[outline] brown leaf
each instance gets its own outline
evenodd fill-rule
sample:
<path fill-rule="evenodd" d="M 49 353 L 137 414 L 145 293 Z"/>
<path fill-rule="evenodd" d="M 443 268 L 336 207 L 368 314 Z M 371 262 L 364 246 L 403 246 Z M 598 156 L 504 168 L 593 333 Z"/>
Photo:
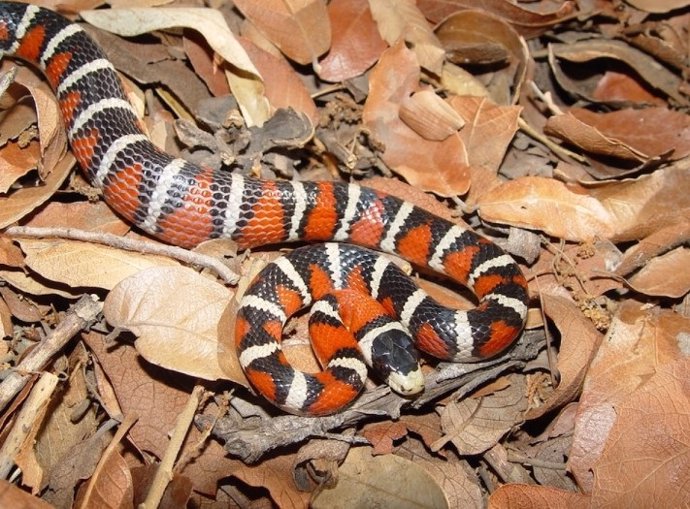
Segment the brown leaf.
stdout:
<path fill-rule="evenodd" d="M 629 248 L 625 253 L 622 259 L 616 268 L 615 273 L 621 276 L 627 276 L 635 270 L 641 267 L 651 259 L 667 251 L 690 241 L 690 224 L 681 222 L 679 223 L 670 225 L 655 232 L 646 237 L 637 244 Z"/>
<path fill-rule="evenodd" d="M 230 88 L 221 64 L 216 59 L 215 53 L 202 37 L 197 32 L 185 33 L 183 40 L 183 45 L 185 52 L 197 75 L 203 80 L 213 96 L 218 97 L 224 96 L 230 94 Z"/>
<path fill-rule="evenodd" d="M 58 189 L 73 167 L 76 161 L 69 152 L 56 166 L 47 177 L 42 186 L 30 187 L 24 187 L 11 192 L 9 195 L 0 197 L 0 228 L 3 228 L 17 221 L 38 207 L 51 197 L 54 192 Z"/>
<path fill-rule="evenodd" d="M 218 356 L 234 355 L 234 352 L 224 352 L 218 340 L 216 326 L 232 295 L 227 289 L 187 268 L 176 267 L 172 268 L 149 268 L 121 281 L 109 294 L 104 305 L 104 316 L 112 325 L 130 330 L 137 336 L 136 347 L 140 354 L 150 362 L 173 370 L 209 380 L 228 378 L 242 383 L 244 379 L 237 363 L 237 372 L 224 373 L 219 363 Z"/>
<path fill-rule="evenodd" d="M 687 7 L 690 3 L 688 0 L 627 0 L 628 3 L 643 11 L 655 13 L 666 13 L 673 10 Z"/>
<path fill-rule="evenodd" d="M 646 295 L 680 298 L 690 291 L 690 271 L 686 269 L 690 266 L 690 248 L 678 247 L 652 260 L 648 264 L 627 280 L 631 287 L 637 291 Z"/>
<path fill-rule="evenodd" d="M 575 184 L 565 184 L 556 180 L 537 177 L 526 177 L 511 181 L 493 189 L 481 197 L 478 204 L 481 217 L 488 221 L 541 230 L 558 238 L 576 241 L 586 241 L 598 237 L 618 242 L 642 238 L 661 228 L 686 221 L 690 210 L 690 195 L 684 191 L 690 184 L 690 174 L 681 167 L 657 171 L 630 181 L 613 182 L 587 189 Z"/>
<path fill-rule="evenodd" d="M 569 240 L 587 240 L 596 237 L 610 238 L 616 233 L 612 215 L 601 202 L 576 185 L 568 185 L 556 180 L 538 177 L 524 177 L 506 183 L 489 191 L 478 199 L 478 211 L 482 218 L 488 221 L 526 228 L 541 230 L 558 238 Z"/>
<path fill-rule="evenodd" d="M 371 507 L 375 506 L 400 507 L 402 500 L 411 507 L 446 507 L 447 503 L 442 489 L 428 473 L 414 462 L 394 455 L 372 456 L 367 448 L 352 448 L 345 461 L 338 471 L 339 482 L 334 489 L 322 490 L 312 502 L 312 507 L 319 509 L 337 507 L 345 499 L 350 507 Z"/>
<path fill-rule="evenodd" d="M 682 356 L 678 342 L 683 332 L 690 329 L 690 320 L 670 311 L 629 301 L 624 301 L 613 319 L 608 332 L 591 366 L 583 387 L 568 467 L 576 479 L 580 488 L 589 493 L 593 487 L 592 467 L 597 463 L 609 438 L 609 434 L 617 419 L 617 410 L 623 402 L 666 364 L 672 363 Z M 673 405 L 667 409 L 673 412 Z"/>
<path fill-rule="evenodd" d="M 561 334 L 560 347 L 557 366 L 560 377 L 558 385 L 540 407 L 530 409 L 524 417 L 528 420 L 535 419 L 576 399 L 580 391 L 590 363 L 596 353 L 603 336 L 598 332 L 590 320 L 586 318 L 574 302 L 563 297 L 542 292 L 542 299 L 545 313 L 554 321 Z"/>
<path fill-rule="evenodd" d="M 151 31 L 174 27 L 186 27 L 196 30 L 202 34 L 212 49 L 242 73 L 227 73 L 232 91 L 240 106 L 246 122 L 250 126 L 263 124 L 269 116 L 268 104 L 263 95 L 263 85 L 258 72 L 234 36 L 220 12 L 213 9 L 191 8 L 160 8 L 152 9 L 142 8 L 140 9 L 120 9 L 81 11 L 80 15 L 87 21 L 97 27 L 125 36 L 139 35 Z"/>
<path fill-rule="evenodd" d="M 34 100 L 37 119 L 40 145 L 41 161 L 38 167 L 40 177 L 45 180 L 65 155 L 67 147 L 67 137 L 62 125 L 59 104 L 47 83 L 39 78 L 37 74 L 32 72 L 26 68 L 20 68 L 16 75 L 16 82 L 20 84 L 30 92 Z"/>
<path fill-rule="evenodd" d="M 293 459 L 288 453 L 267 459 L 256 465 L 246 465 L 242 464 L 233 472 L 233 476 L 252 486 L 264 488 L 269 491 L 274 502 L 280 507 L 297 508 L 306 507 L 311 495 L 297 490 L 292 477 Z"/>
<path fill-rule="evenodd" d="M 449 100 L 452 107 L 466 120 L 466 124 L 460 132 L 460 137 L 466 148 L 469 164 L 473 167 L 485 167 L 497 172 L 505 156 L 507 150 L 517 130 L 519 118 L 522 108 L 518 106 L 501 106 L 484 97 L 456 97 Z"/>
<path fill-rule="evenodd" d="M 460 10 L 469 9 L 483 10 L 498 17 L 505 19 L 508 23 L 512 24 L 518 33 L 527 38 L 535 37 L 546 31 L 555 24 L 560 23 L 574 14 L 576 6 L 576 2 L 569 1 L 559 2 L 553 11 L 553 3 L 544 2 L 543 6 L 539 4 L 517 4 L 507 0 L 419 0 L 418 5 L 427 18 L 435 22 L 439 22 Z"/>
<path fill-rule="evenodd" d="M 318 57 L 329 49 L 331 42 L 331 30 L 325 3 L 321 0 L 263 0 L 259 2 L 252 0 L 238 0 L 234 3 L 250 21 L 289 58 L 300 64 L 316 63 Z"/>
<path fill-rule="evenodd" d="M 654 95 L 631 76 L 620 72 L 610 71 L 606 71 L 596 85 L 595 89 L 591 91 L 592 97 L 596 102 L 615 103 L 626 102 L 624 103 L 650 104 L 662 106 L 666 103 L 661 98 Z"/>
<path fill-rule="evenodd" d="M 97 507 L 109 509 L 125 509 L 134 505 L 133 497 L 134 493 L 132 477 L 129 466 L 123 456 L 114 451 L 108 457 L 94 475 L 98 475 L 94 483 L 92 478 L 91 490 L 87 493 L 85 489 L 80 490 L 77 496 L 78 507 Z M 88 484 L 84 484 L 81 488 L 85 488 Z"/>
<path fill-rule="evenodd" d="M 495 71 L 488 86 L 493 101 L 502 104 L 513 104 L 513 99 L 517 97 L 526 74 L 528 55 L 519 35 L 504 19 L 498 18 L 479 10 L 467 10 L 457 12 L 444 20 L 436 29 L 436 34 L 446 50 L 450 61 L 460 64 L 487 64 L 492 63 L 492 55 L 498 51 L 499 55 L 497 63 L 501 68 Z"/>
<path fill-rule="evenodd" d="M 26 225 L 33 227 L 44 227 L 53 228 L 57 227 L 74 228 L 87 231 L 108 233 L 123 236 L 130 231 L 131 226 L 114 213 L 112 209 L 102 202 L 82 202 L 64 203 L 53 201 L 48 204 L 30 218 Z"/>
<path fill-rule="evenodd" d="M 463 127 L 465 123 L 464 119 L 445 101 L 430 89 L 426 89 L 415 93 L 402 101 L 399 116 L 404 123 L 425 139 L 433 141 L 443 141 Z"/>
<path fill-rule="evenodd" d="M 567 491 L 547 486 L 510 484 L 501 486 L 490 495 L 487 507 L 491 509 L 518 508 L 543 509 L 589 509 L 591 505 L 591 500 L 589 495 Z"/>
<path fill-rule="evenodd" d="M 592 495 L 592 505 L 596 507 L 653 507 L 682 507 L 690 498 L 690 488 L 683 480 L 690 478 L 690 385 L 688 377 L 690 370 L 690 358 L 686 357 L 662 366 L 636 390 L 616 405 L 617 416 L 601 455 L 593 466 L 594 480 Z"/>
<path fill-rule="evenodd" d="M 626 109 L 609 113 L 597 113 L 579 108 L 572 108 L 564 115 L 552 116 L 547 122 L 545 133 L 556 135 L 566 142 L 571 143 L 593 154 L 620 158 L 640 162 L 644 162 L 670 154 L 672 159 L 680 159 L 690 154 L 690 115 L 659 107 L 639 110 L 633 109 Z"/>
<path fill-rule="evenodd" d="M 25 509 L 50 509 L 54 507 L 50 504 L 28 493 L 15 484 L 11 483 L 4 479 L 0 479 L 0 506 L 9 508 L 13 507 Z"/>
<path fill-rule="evenodd" d="M 441 437 L 440 424 L 439 417 L 433 412 L 426 415 L 409 415 L 401 416 L 400 420 L 393 422 L 372 423 L 364 428 L 363 433 L 373 447 L 372 455 L 388 454 L 394 452 L 394 442 L 406 436 L 408 432 L 412 432 L 421 437 L 426 445 L 429 446 Z"/>
<path fill-rule="evenodd" d="M 321 79 L 333 82 L 344 81 L 358 76 L 362 74 L 377 61 L 387 46 L 380 36 L 370 10 L 368 0 L 333 0 L 328 5 L 328 11 L 332 32 L 332 42 L 330 50 L 327 56 L 319 62 L 318 74 Z"/>
<path fill-rule="evenodd" d="M 40 156 L 40 147 L 38 141 L 31 141 L 27 146 L 16 142 L 8 142 L 5 146 L 0 149 L 0 193 L 6 193 L 16 181 L 31 171 L 37 168 Z"/>
<path fill-rule="evenodd" d="M 418 89 L 420 70 L 413 53 L 400 43 L 385 52 L 373 70 L 370 77 L 370 92 L 363 111 L 363 121 L 374 137 L 386 147 L 381 157 L 388 166 L 401 175 L 413 186 L 445 196 L 452 196 L 465 193 L 469 186 L 465 148 L 457 135 L 452 135 L 442 142 L 425 140 L 402 122 L 399 116 L 400 105 L 405 98 Z"/>
<path fill-rule="evenodd" d="M 577 118 L 572 112 L 550 117 L 545 125 L 545 133 L 557 137 L 586 151 L 598 155 L 621 159 L 625 161 L 639 163 L 649 159 L 646 155 L 618 139 L 609 137 L 594 127 Z"/>
<path fill-rule="evenodd" d="M 377 24 L 382 38 L 391 46 L 398 43 L 402 39 L 410 44 L 421 67 L 428 70 L 437 75 L 441 73 L 445 53 L 441 44 L 423 15 L 419 10 L 414 0 L 370 0 L 369 3 L 372 15 Z"/>
<path fill-rule="evenodd" d="M 525 382 L 523 377 L 517 376 L 510 376 L 511 386 L 492 394 L 479 399 L 467 398 L 459 402 L 451 402 L 446 406 L 441 415 L 441 420 L 444 433 L 444 437 L 432 444 L 431 449 L 437 451 L 447 443 L 451 441 L 461 455 L 481 454 L 492 447 L 513 427 L 515 423 L 521 419 L 527 403 L 524 397 L 525 391 Z"/>
<path fill-rule="evenodd" d="M 604 58 L 610 58 L 621 61 L 633 68 L 638 75 L 648 84 L 654 88 L 660 90 L 680 104 L 688 105 L 688 100 L 679 92 L 682 84 L 682 79 L 667 69 L 653 58 L 621 41 L 602 40 L 585 40 L 567 44 L 549 44 L 551 66 L 559 82 L 565 88 L 569 90 L 571 81 L 560 68 L 557 63 L 555 57 L 578 63 L 583 63 L 589 65 L 592 60 Z"/>
<path fill-rule="evenodd" d="M 26 265 L 51 281 L 63 283 L 73 288 L 92 287 L 111 289 L 122 280 L 150 267 L 164 267 L 179 266 L 178 262 L 167 257 L 143 254 L 112 248 L 108 246 L 85 242 L 66 240 L 51 240 L 21 239 L 19 243 L 26 256 Z"/>
<path fill-rule="evenodd" d="M 273 55 L 263 50 L 247 39 L 240 37 L 239 42 L 261 74 L 264 80 L 266 97 L 273 108 L 291 108 L 306 115 L 311 121 L 312 126 L 318 125 L 319 115 L 315 103 L 305 85 L 298 75 L 283 57 Z"/>

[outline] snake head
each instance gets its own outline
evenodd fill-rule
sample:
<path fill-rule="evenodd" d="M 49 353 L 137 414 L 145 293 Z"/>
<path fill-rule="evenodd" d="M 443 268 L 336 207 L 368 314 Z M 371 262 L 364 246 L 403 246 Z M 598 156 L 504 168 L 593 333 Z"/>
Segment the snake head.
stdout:
<path fill-rule="evenodd" d="M 372 368 L 383 378 L 393 391 L 404 396 L 410 396 L 420 393 L 424 388 L 424 379 L 419 365 L 417 352 L 412 339 L 408 333 L 397 329 L 382 332 L 372 343 Z"/>

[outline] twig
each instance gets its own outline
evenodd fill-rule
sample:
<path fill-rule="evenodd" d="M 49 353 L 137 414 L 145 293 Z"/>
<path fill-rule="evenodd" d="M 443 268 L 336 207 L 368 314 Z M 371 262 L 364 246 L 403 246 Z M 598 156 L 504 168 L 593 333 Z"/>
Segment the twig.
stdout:
<path fill-rule="evenodd" d="M 587 159 L 579 154 L 571 151 L 554 142 L 550 139 L 540 133 L 525 121 L 521 118 L 518 118 L 518 125 L 526 134 L 542 143 L 555 153 L 559 155 L 563 158 L 570 158 L 582 163 L 586 163 Z"/>
<path fill-rule="evenodd" d="M 535 358 L 543 345 L 543 337 L 537 332 L 527 331 L 508 356 L 479 363 L 457 364 L 445 364 L 425 378 L 427 387 L 422 395 L 412 402 L 394 393 L 386 386 L 380 386 L 362 394 L 352 406 L 339 413 L 323 417 L 306 417 L 287 415 L 267 416 L 261 419 L 243 419 L 240 413 L 229 414 L 226 418 L 219 419 L 212 434 L 224 442 L 226 451 L 248 463 L 258 462 L 268 452 L 277 448 L 297 443 L 312 437 L 327 437 L 333 430 L 380 418 L 398 419 L 404 407 L 419 408 L 452 392 L 455 398 L 461 397 L 487 381 L 495 378 L 505 371 L 521 369 L 527 361 Z M 210 418 L 201 415 L 197 419 L 197 426 L 210 426 Z"/>
<path fill-rule="evenodd" d="M 204 389 L 202 386 L 197 385 L 190 396 L 185 407 L 179 416 L 168 446 L 160 463 L 157 470 L 151 486 L 144 502 L 139 505 L 139 509 L 156 509 L 159 505 L 166 488 L 173 477 L 173 469 L 175 460 L 179 453 L 185 438 L 193 421 L 198 406 L 200 402 Z"/>
<path fill-rule="evenodd" d="M 19 413 L 0 451 L 0 479 L 6 479 L 15 463 L 14 459 L 20 451 L 25 441 L 31 434 L 36 423 L 47 409 L 47 402 L 50 398 L 58 382 L 58 377 L 51 373 L 45 371 L 36 383 Z"/>
<path fill-rule="evenodd" d="M 46 338 L 33 348 L 7 378 L 0 383 L 0 412 L 17 395 L 34 373 L 43 369 L 54 355 L 62 350 L 69 340 L 80 331 L 91 325 L 102 309 L 102 304 L 92 296 L 84 296 L 70 308 L 64 318 Z"/>
<path fill-rule="evenodd" d="M 558 462 L 543 460 L 536 458 L 532 458 L 512 451 L 508 453 L 508 461 L 537 468 L 542 468 L 556 470 L 561 470 L 565 471 L 567 469 L 567 465 L 563 462 Z"/>
<path fill-rule="evenodd" d="M 137 416 L 128 415 L 121 423 L 116 433 L 101 456 L 97 466 L 90 478 L 84 494 L 80 499 L 79 509 L 87 507 L 92 502 L 90 497 L 95 486 L 99 479 L 99 475 L 104 468 L 106 463 L 111 455 L 115 453 L 120 442 L 125 435 L 138 419 Z M 117 421 L 111 419 L 113 426 Z"/>
<path fill-rule="evenodd" d="M 161 255 L 176 259 L 187 263 L 204 267 L 214 271 L 225 281 L 229 284 L 236 284 L 240 276 L 233 271 L 219 260 L 213 257 L 194 252 L 184 248 L 123 237 L 107 233 L 86 231 L 73 228 L 62 228 L 58 227 L 52 228 L 26 227 L 16 226 L 5 229 L 5 233 L 12 236 L 31 237 L 54 237 L 96 243 L 116 248 L 143 253 Z"/>

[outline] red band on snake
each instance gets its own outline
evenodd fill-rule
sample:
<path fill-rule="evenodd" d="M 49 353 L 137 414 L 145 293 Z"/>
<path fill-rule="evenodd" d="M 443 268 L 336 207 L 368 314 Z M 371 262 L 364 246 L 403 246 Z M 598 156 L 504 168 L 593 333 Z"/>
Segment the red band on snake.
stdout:
<path fill-rule="evenodd" d="M 468 229 L 438 217 L 407 202 L 363 186 L 334 182 L 266 181 L 192 164 L 158 150 L 143 133 L 133 108 L 127 100 L 117 72 L 94 41 L 79 26 L 50 11 L 31 5 L 0 2 L 0 51 L 36 64 L 45 74 L 58 98 L 72 151 L 92 184 L 102 189 L 106 202 L 125 219 L 165 242 L 190 247 L 210 238 L 233 238 L 241 248 L 297 241 L 304 242 L 337 241 L 395 254 L 470 287 L 480 300 L 478 307 L 467 312 L 448 309 L 437 304 L 382 255 L 361 247 L 332 243 L 301 248 L 269 265 L 257 278 L 241 301 L 235 332 L 238 354 L 249 380 L 258 391 L 277 406 L 294 413 L 317 415 L 338 411 L 355 398 L 367 374 L 362 361 L 380 369 L 393 388 L 407 394 L 421 389 L 416 354 L 407 347 L 409 335 L 420 349 L 442 359 L 457 361 L 487 358 L 501 353 L 517 339 L 527 314 L 527 283 L 517 264 L 496 245 Z M 325 346 L 314 347 L 326 371 L 315 374 L 299 373 L 289 365 L 280 348 L 282 325 L 292 313 L 316 300 L 309 328 L 330 337 Z M 352 292 L 373 296 L 362 304 Z"/>

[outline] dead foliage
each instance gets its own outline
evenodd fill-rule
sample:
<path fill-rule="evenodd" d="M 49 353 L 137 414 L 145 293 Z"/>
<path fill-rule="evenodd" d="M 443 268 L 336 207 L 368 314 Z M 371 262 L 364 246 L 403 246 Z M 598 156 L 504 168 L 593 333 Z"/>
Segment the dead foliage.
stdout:
<path fill-rule="evenodd" d="M 236 297 L 275 249 L 239 255 L 230 241 L 212 241 L 190 251 L 172 248 L 141 235 L 113 213 L 74 167 L 53 93 L 38 73 L 5 58 L 0 139 L 0 484 L 0 507 L 304 507 L 406 507 L 682 507 L 690 501 L 690 299 L 690 85 L 690 3 L 686 0 L 399 0 L 250 0 L 191 2 L 111 0 L 106 10 L 101 0 L 45 0 L 40 3 L 73 17 L 99 41 L 122 75 L 152 140 L 169 151 L 208 166 L 264 177 L 361 181 L 472 226 L 510 251 L 524 265 L 533 299 L 527 331 L 505 357 L 473 365 L 445 365 L 426 360 L 427 391 L 415 401 L 404 400 L 372 382 L 351 409 L 318 420 L 281 414 L 250 393 L 229 339 Z M 290 359 L 304 369 L 315 369 L 302 318 L 292 320 L 285 341 Z M 465 296 L 425 273 L 419 282 L 445 304 L 472 306 Z"/>

